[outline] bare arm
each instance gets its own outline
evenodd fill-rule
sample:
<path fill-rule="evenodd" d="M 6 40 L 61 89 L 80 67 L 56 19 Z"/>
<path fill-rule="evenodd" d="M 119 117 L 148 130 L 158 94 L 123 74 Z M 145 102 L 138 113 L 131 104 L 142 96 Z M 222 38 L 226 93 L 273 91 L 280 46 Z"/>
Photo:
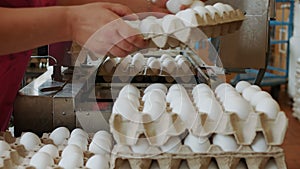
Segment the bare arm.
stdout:
<path fill-rule="evenodd" d="M 112 55 L 119 56 L 125 56 L 139 48 L 144 48 L 147 44 L 140 35 L 140 33 L 126 24 L 120 17 L 131 14 L 131 10 L 125 6 L 117 4 L 107 3 L 91 3 L 86 5 L 63 7 L 58 6 L 56 7 L 32 8 L 21 8 L 17 9 L 9 8 L 0 8 L 0 38 L 0 55 L 23 51 L 44 45 L 57 42 L 73 40 L 83 46 L 91 36 L 97 31 L 94 41 L 90 41 L 89 47 L 96 52 L 104 54 L 109 51 Z M 106 24 L 113 22 L 115 24 Z"/>
<path fill-rule="evenodd" d="M 66 7 L 50 7 L 46 8 L 20 8 L 16 9 L 10 8 L 0 8 L 0 21 L 1 19 L 0 28 L 0 55 L 11 53 L 18 52 L 30 49 L 46 44 L 60 41 L 64 41 L 71 40 L 71 36 L 70 27 L 66 25 Z"/>
<path fill-rule="evenodd" d="M 127 6 L 135 12 L 137 13 L 144 12 L 156 12 L 169 13 L 169 12 L 166 8 L 166 4 L 167 0 L 156 0 L 155 3 L 149 3 L 153 1 L 143 0 L 57 0 L 57 4 L 60 5 L 76 5 L 89 3 L 96 2 L 104 2 L 117 3 L 122 4 Z"/>

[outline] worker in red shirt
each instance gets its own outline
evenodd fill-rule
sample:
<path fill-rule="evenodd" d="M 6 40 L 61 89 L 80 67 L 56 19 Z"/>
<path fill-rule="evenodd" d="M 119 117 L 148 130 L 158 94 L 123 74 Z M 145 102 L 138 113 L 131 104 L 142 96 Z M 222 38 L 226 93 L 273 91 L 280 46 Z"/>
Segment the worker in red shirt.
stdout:
<path fill-rule="evenodd" d="M 7 129 L 13 108 L 13 104 L 21 83 L 24 74 L 31 55 L 31 49 L 47 44 L 65 41 L 75 41 L 82 46 L 94 32 L 108 23 L 117 20 L 113 26 L 102 31 L 97 42 L 97 52 L 106 51 L 109 46 L 116 43 L 108 52 L 113 55 L 118 56 L 125 56 L 140 48 L 146 47 L 147 43 L 142 37 L 138 31 L 128 26 L 120 17 L 133 13 L 128 7 L 123 6 L 127 4 L 134 12 L 146 12 L 150 10 L 158 12 L 167 12 L 165 5 L 166 0 L 146 1 L 148 0 L 109 0 L 114 3 L 98 2 L 101 0 L 0 0 L 0 84 L 0 128 L 2 132 Z M 123 5 L 116 3 L 123 3 Z"/>

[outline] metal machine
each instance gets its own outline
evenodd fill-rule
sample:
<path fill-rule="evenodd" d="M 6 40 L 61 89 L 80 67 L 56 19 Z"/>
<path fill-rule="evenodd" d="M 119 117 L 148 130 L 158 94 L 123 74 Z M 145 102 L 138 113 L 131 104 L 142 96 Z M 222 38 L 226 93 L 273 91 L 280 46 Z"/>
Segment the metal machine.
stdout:
<path fill-rule="evenodd" d="M 15 103 L 14 112 L 15 135 L 18 136 L 24 131 L 32 131 L 38 134 L 51 131 L 58 126 L 65 126 L 71 129 L 78 127 L 82 127 L 88 132 L 94 132 L 100 129 L 104 129 L 108 130 L 108 119 L 110 115 L 112 104 L 118 90 L 129 82 L 120 80 L 117 75 L 112 78 L 110 83 L 106 81 L 103 74 L 97 72 L 104 60 L 104 58 L 94 61 L 85 58 L 92 53 L 82 50 L 78 56 L 85 56 L 83 60 L 79 63 L 71 61 L 74 65 L 60 69 L 50 67 L 47 72 L 42 75 L 28 85 L 21 89 Z M 154 76 L 151 77 L 144 73 L 134 77 L 129 81 L 134 81 L 140 88 L 144 88 L 151 83 L 159 82 L 168 85 L 179 82 L 187 86 L 199 83 L 207 83 L 214 87 L 221 82 L 225 82 L 224 69 L 241 68 L 264 68 L 268 41 L 267 37 L 268 33 L 267 26 L 268 24 L 270 4 L 268 0 L 255 0 L 249 1 L 223 0 L 222 2 L 230 4 L 235 8 L 245 10 L 247 18 L 238 32 L 224 36 L 220 38 L 221 41 L 219 49 L 220 56 L 223 66 L 219 59 L 218 54 L 209 41 L 201 36 L 201 33 L 194 33 L 188 45 L 168 51 L 184 55 L 191 63 L 193 72 L 192 77 L 193 81 L 180 81 L 180 77 Z M 157 56 L 157 52 L 161 52 L 153 50 L 141 51 L 147 56 Z M 57 72 L 62 75 L 60 81 L 53 81 L 51 77 Z M 203 54 L 203 48 L 210 51 Z M 207 45 L 201 48 L 201 44 L 209 44 L 207 49 Z M 208 3 L 216 2 L 212 0 Z"/>

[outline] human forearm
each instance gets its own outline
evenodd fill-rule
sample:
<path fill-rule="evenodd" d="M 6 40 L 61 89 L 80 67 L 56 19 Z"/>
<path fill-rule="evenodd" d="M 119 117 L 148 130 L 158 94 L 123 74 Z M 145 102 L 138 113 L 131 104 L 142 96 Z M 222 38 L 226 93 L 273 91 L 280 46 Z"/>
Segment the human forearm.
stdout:
<path fill-rule="evenodd" d="M 0 8 L 0 18 L 1 22 L 0 25 L 0 55 L 11 53 L 18 52 L 30 49 L 43 45 L 56 42 L 63 41 L 71 40 L 71 32 L 66 16 L 66 7 L 48 7 L 46 8 L 20 8 L 16 9 L 10 8 Z"/>

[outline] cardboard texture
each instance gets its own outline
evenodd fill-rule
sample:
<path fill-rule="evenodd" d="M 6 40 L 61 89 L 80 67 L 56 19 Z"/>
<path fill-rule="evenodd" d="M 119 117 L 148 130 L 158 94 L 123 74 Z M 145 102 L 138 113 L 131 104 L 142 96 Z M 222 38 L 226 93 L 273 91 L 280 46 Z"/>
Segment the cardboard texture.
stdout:
<path fill-rule="evenodd" d="M 207 114 L 200 112 L 190 116 L 188 116 L 189 112 L 186 112 L 186 116 L 183 120 L 181 116 L 172 112 L 172 108 L 168 107 L 166 109 L 166 113 L 162 113 L 157 119 L 152 120 L 144 120 L 149 118 L 147 114 L 141 112 L 134 115 L 139 119 L 144 119 L 137 121 L 128 120 L 120 114 L 112 114 L 109 121 L 110 125 L 110 130 L 113 135 L 116 142 L 121 145 L 135 145 L 139 137 L 142 135 L 146 136 L 150 145 L 161 146 L 172 136 L 179 136 L 186 130 L 187 130 L 194 135 L 200 137 L 206 137 L 214 134 L 233 135 L 239 145 L 251 145 L 256 136 L 257 132 L 262 132 L 267 144 L 277 146 L 282 144 L 285 136 L 288 124 L 288 120 L 284 112 L 280 111 L 275 119 L 270 119 L 264 114 L 260 112 L 250 112 L 246 119 L 242 119 L 234 112 L 219 112 L 217 119 L 208 118 Z M 145 104 L 141 101 L 140 105 Z M 195 110 L 197 108 L 194 103 Z M 166 105 L 169 106 L 170 102 Z"/>

